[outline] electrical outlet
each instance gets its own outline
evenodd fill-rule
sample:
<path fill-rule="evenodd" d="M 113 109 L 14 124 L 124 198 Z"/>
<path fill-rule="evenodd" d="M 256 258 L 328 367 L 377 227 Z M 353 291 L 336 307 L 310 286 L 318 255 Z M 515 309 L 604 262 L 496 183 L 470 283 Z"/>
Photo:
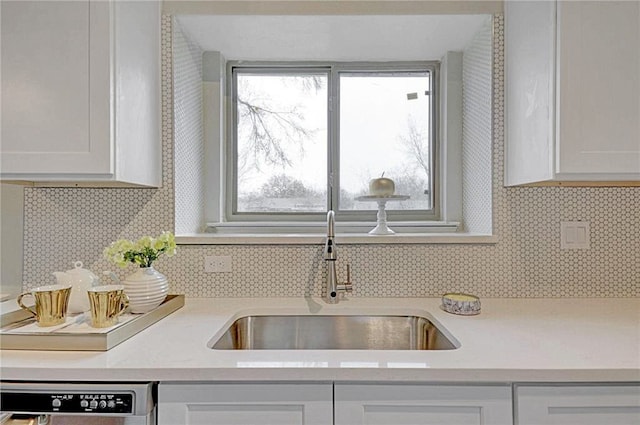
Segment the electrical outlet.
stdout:
<path fill-rule="evenodd" d="M 232 256 L 205 256 L 204 267 L 205 265 L 205 272 L 210 273 L 227 273 L 232 272 Z"/>

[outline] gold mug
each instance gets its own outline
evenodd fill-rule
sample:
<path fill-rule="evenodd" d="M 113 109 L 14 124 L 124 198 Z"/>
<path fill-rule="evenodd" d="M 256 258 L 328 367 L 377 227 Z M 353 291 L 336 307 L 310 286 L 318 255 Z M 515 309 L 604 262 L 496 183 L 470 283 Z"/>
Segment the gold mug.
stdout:
<path fill-rule="evenodd" d="M 103 285 L 91 288 L 87 291 L 90 303 L 91 321 L 91 326 L 97 328 L 109 327 L 118 323 L 118 316 L 125 311 L 129 304 L 129 298 L 124 292 L 124 285 Z"/>
<path fill-rule="evenodd" d="M 66 316 L 71 290 L 70 286 L 57 284 L 44 286 L 33 289 L 29 292 L 21 293 L 16 300 L 20 307 L 28 311 L 35 316 L 37 325 L 43 327 L 54 326 L 65 322 Z M 32 296 L 35 301 L 35 310 L 23 304 L 22 299 L 27 296 Z"/>

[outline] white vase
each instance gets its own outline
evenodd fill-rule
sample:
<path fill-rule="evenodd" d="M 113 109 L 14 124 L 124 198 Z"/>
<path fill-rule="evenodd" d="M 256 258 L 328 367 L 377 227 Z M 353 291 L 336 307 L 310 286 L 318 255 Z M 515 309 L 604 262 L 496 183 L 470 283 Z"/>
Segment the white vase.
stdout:
<path fill-rule="evenodd" d="M 167 295 L 169 287 L 168 281 L 165 275 L 157 271 L 152 267 L 140 268 L 134 273 L 126 277 L 122 282 L 125 294 L 129 297 L 129 305 L 131 313 L 145 313 L 159 306 L 165 299 Z"/>

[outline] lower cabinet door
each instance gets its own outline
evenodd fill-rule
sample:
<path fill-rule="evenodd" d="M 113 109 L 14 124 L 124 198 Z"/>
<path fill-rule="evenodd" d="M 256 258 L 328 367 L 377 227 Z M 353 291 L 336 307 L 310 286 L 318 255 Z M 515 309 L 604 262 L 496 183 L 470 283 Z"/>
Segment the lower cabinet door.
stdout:
<path fill-rule="evenodd" d="M 535 386 L 517 385 L 515 389 L 516 425 L 640 425 L 640 385 L 574 386 Z"/>
<path fill-rule="evenodd" d="M 207 384 L 161 383 L 158 390 L 158 425 L 316 425 L 333 425 L 333 404 L 332 384 L 255 384 L 251 383 L 233 384 Z"/>
<path fill-rule="evenodd" d="M 512 425 L 512 416 L 511 386 L 475 386 L 394 384 L 376 385 L 348 384 L 335 384 L 335 425 L 490 425 Z"/>

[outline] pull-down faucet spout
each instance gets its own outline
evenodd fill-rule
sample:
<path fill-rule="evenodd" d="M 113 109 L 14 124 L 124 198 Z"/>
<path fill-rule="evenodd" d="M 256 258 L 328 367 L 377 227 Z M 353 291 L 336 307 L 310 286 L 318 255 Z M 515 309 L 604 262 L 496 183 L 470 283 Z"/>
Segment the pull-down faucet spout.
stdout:
<path fill-rule="evenodd" d="M 337 259 L 336 254 L 335 240 L 334 242 L 335 235 L 335 230 L 334 232 L 335 224 L 335 214 L 333 210 L 329 210 L 327 214 L 327 236 L 325 244 L 324 259 L 328 261 L 334 261 Z"/>
<path fill-rule="evenodd" d="M 329 210 L 327 214 L 327 234 L 324 251 L 324 261 L 327 262 L 327 283 L 325 299 L 327 303 L 332 304 L 338 303 L 339 299 L 337 295 L 341 292 L 352 292 L 352 286 L 350 276 L 350 266 L 347 264 L 347 281 L 343 284 L 338 283 L 337 273 L 336 269 L 337 253 L 335 239 L 335 214 L 333 210 Z"/>

